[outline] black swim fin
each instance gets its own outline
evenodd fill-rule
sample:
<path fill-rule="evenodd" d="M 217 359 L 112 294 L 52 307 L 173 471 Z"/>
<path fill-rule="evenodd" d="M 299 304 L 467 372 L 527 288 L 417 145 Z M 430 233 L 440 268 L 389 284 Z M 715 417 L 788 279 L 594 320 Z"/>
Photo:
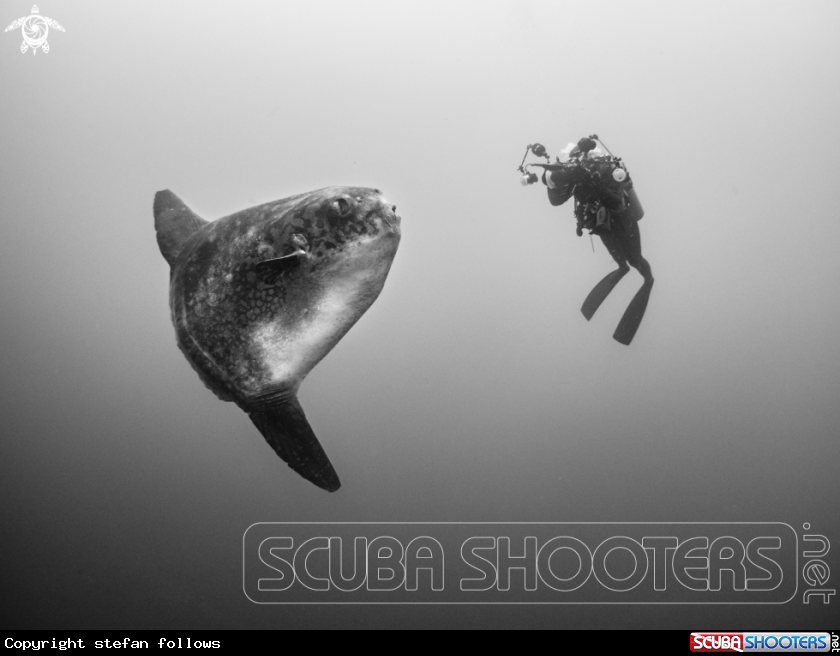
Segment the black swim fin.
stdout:
<path fill-rule="evenodd" d="M 594 287 L 585 300 L 580 310 L 588 322 L 600 306 L 617 284 L 630 269 L 617 269 L 608 274 Z"/>
<path fill-rule="evenodd" d="M 249 411 L 250 418 L 274 450 L 290 467 L 304 478 L 321 488 L 331 492 L 338 490 L 341 484 L 336 472 L 314 433 L 297 398 L 293 397 L 284 403 L 259 410 Z"/>
<path fill-rule="evenodd" d="M 641 322 L 644 316 L 651 292 L 653 284 L 653 279 L 645 282 L 633 298 L 627 308 L 613 336 L 615 340 L 624 345 L 629 345 L 638 329 Z"/>

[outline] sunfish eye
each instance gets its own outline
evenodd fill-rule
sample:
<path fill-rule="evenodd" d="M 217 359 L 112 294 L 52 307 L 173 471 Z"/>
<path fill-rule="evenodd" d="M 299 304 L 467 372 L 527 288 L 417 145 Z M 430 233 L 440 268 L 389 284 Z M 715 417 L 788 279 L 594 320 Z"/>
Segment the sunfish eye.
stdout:
<path fill-rule="evenodd" d="M 335 213 L 342 217 L 346 216 L 351 213 L 351 208 L 350 204 L 345 198 L 340 198 L 332 202 L 332 208 Z"/>

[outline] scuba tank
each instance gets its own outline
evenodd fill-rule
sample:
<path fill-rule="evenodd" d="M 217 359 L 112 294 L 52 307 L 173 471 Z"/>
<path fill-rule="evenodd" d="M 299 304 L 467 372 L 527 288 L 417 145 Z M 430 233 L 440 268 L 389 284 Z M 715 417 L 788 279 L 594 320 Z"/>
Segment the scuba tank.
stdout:
<path fill-rule="evenodd" d="M 628 201 L 628 209 L 634 220 L 638 221 L 642 219 L 644 215 L 644 210 L 635 191 L 632 181 L 631 180 L 625 189 L 625 193 Z"/>
<path fill-rule="evenodd" d="M 618 167 L 613 170 L 612 178 L 617 182 L 622 183 L 623 190 L 627 203 L 628 210 L 630 214 L 635 221 L 639 221 L 644 215 L 644 211 L 642 207 L 632 181 L 623 167 Z"/>
<path fill-rule="evenodd" d="M 596 157 L 588 171 L 604 185 L 609 177 L 616 183 L 624 198 L 624 208 L 631 219 L 638 222 L 644 215 L 644 211 L 634 187 L 633 182 L 628 173 L 623 162 L 610 153 L 609 157 Z M 585 163 L 588 160 L 581 160 Z"/>
<path fill-rule="evenodd" d="M 634 187 L 632 180 L 624 167 L 623 163 L 618 160 L 619 164 L 613 171 L 612 175 L 614 180 L 622 184 L 623 189 L 628 205 L 628 210 L 632 218 L 636 221 L 641 220 L 644 215 L 644 211 Z M 612 157 L 612 154 L 608 148 L 604 145 L 596 135 L 592 135 L 590 139 L 597 139 Z"/>

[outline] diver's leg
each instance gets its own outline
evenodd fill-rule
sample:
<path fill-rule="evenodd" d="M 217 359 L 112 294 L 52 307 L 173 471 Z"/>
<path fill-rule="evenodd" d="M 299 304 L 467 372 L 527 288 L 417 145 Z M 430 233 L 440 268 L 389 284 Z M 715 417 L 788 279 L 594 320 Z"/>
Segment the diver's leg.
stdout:
<path fill-rule="evenodd" d="M 624 252 L 630 265 L 638 270 L 646 282 L 653 282 L 653 277 L 651 268 L 648 262 L 642 255 L 641 240 L 638 222 L 634 221 L 628 226 L 626 231 L 627 237 Z"/>
<path fill-rule="evenodd" d="M 602 233 L 600 237 L 610 254 L 620 267 L 608 274 L 594 287 L 585 300 L 581 308 L 581 312 L 588 321 L 594 314 L 609 294 L 629 270 L 627 261 L 618 231 Z"/>
<path fill-rule="evenodd" d="M 641 243 L 640 234 L 637 223 L 633 222 L 627 231 L 627 246 L 625 250 L 629 264 L 638 270 L 644 279 L 644 283 L 629 304 L 613 336 L 616 341 L 626 345 L 630 344 L 644 316 L 654 281 L 650 265 L 641 253 Z"/>

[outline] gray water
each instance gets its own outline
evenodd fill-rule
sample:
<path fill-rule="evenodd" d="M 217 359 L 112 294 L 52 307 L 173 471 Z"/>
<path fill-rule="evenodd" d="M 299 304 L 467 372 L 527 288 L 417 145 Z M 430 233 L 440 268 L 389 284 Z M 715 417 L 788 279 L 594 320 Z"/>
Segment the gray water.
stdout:
<path fill-rule="evenodd" d="M 67 30 L 49 32 L 50 53 L 20 53 L 21 30 L 0 34 L 0 314 L 3 627 L 12 628 L 386 627 L 619 627 L 827 629 L 838 604 L 763 606 L 306 607 L 253 605 L 242 593 L 242 533 L 255 521 L 766 521 L 811 526 L 838 544 L 840 350 L 834 337 L 840 318 L 837 289 L 840 6 L 835 2 L 242 2 L 47 2 L 38 7 Z M 151 207 L 155 191 L 169 187 L 206 219 L 331 184 L 381 188 L 403 218 L 403 240 L 381 298 L 305 382 L 299 398 L 345 486 L 331 496 L 296 476 L 274 455 L 243 412 L 206 391 L 175 345 L 168 309 L 168 268 L 155 243 Z M 578 309 L 591 287 L 615 266 L 601 244 L 575 237 L 571 207 L 551 208 L 541 185 L 522 188 L 516 170 L 526 144 L 541 140 L 551 153 L 593 131 L 627 163 L 647 215 L 640 224 L 644 251 L 657 278 L 646 317 L 630 348 L 610 338 L 641 277 L 632 271 L 588 324 Z M 0 7 L 2 26 L 30 13 L 30 1 L 11 0 Z M 835 547 L 827 562 L 839 570 Z"/>

